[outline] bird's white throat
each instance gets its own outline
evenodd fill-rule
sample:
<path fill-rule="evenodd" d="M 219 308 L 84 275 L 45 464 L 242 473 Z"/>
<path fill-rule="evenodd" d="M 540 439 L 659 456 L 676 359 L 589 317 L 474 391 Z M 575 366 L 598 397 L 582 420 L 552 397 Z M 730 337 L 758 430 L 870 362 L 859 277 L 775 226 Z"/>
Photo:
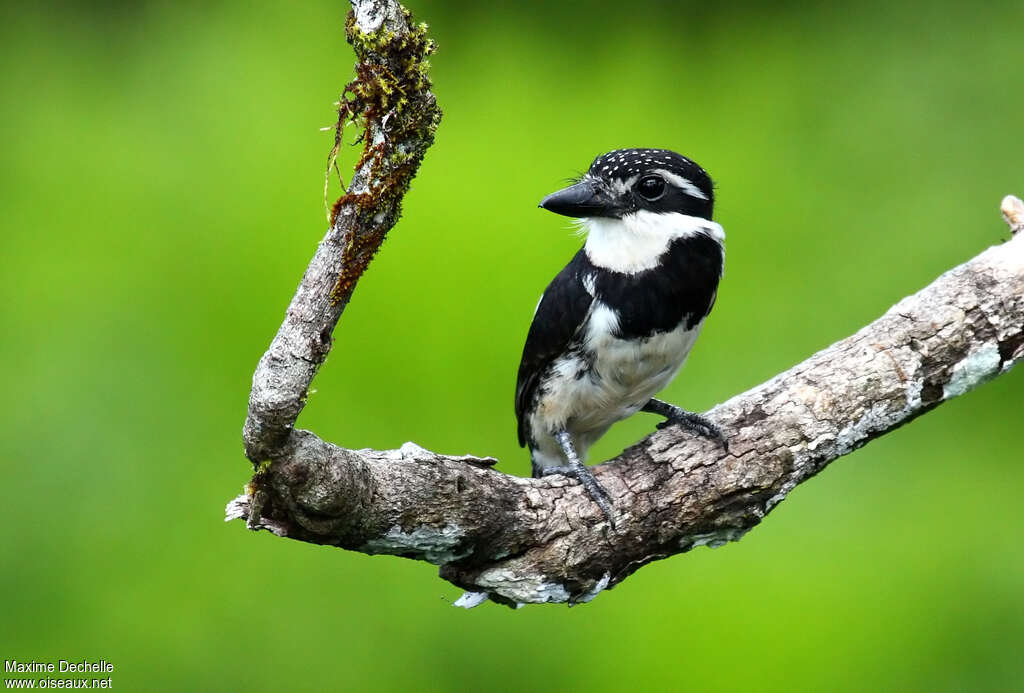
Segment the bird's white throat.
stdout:
<path fill-rule="evenodd" d="M 702 218 L 676 213 L 661 213 L 641 210 L 618 219 L 598 217 L 580 219 L 583 228 L 587 231 L 587 238 L 584 248 L 589 259 L 595 266 L 621 273 L 633 274 L 656 267 L 659 259 L 676 239 L 703 234 L 724 245 L 725 233 L 718 223 Z"/>

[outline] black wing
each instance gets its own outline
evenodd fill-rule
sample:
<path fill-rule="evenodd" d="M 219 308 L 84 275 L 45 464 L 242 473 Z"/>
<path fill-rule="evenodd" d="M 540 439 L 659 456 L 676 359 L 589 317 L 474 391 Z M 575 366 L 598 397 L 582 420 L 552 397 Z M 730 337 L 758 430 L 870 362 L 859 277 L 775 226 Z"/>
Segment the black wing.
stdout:
<path fill-rule="evenodd" d="M 527 409 L 535 395 L 542 374 L 552 361 L 564 352 L 583 323 L 590 309 L 593 298 L 586 290 L 583 283 L 583 274 L 588 267 L 584 251 L 580 250 L 570 263 L 554 278 L 545 291 L 538 306 L 528 333 L 518 373 L 515 401 L 515 409 L 518 425 L 518 437 L 520 446 L 525 446 L 527 441 Z"/>

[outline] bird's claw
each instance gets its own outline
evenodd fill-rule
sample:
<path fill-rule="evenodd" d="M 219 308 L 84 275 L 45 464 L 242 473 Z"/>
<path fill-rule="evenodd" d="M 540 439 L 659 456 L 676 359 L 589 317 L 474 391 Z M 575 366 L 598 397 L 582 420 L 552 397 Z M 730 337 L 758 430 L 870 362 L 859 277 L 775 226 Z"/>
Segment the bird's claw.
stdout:
<path fill-rule="evenodd" d="M 706 417 L 700 414 L 686 411 L 671 404 L 672 408 L 665 420 L 655 426 L 659 430 L 671 425 L 676 424 L 702 437 L 709 438 L 717 442 L 728 452 L 728 443 L 723 433 L 719 427 Z"/>

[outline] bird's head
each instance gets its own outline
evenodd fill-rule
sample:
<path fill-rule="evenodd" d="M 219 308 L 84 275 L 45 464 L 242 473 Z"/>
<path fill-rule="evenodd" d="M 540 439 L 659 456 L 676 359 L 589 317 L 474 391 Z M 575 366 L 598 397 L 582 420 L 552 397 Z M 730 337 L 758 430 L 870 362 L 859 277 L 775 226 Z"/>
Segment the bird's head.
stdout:
<path fill-rule="evenodd" d="M 597 157 L 588 170 L 577 183 L 547 196 L 538 204 L 541 208 L 566 216 L 581 218 L 607 218 L 620 219 L 640 212 L 681 214 L 711 220 L 713 208 L 713 186 L 710 178 L 703 168 L 691 160 L 670 150 L 660 149 L 619 149 Z"/>

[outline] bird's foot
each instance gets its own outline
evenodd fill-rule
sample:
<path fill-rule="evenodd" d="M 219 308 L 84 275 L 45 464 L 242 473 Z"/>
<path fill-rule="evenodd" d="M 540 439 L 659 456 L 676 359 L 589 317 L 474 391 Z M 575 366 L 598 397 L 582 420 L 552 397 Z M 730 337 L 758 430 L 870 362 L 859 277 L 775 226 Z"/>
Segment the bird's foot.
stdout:
<path fill-rule="evenodd" d="M 728 443 L 724 435 L 719 427 L 703 415 L 685 410 L 677 406 L 652 398 L 642 410 L 664 416 L 665 420 L 655 426 L 659 430 L 671 425 L 676 424 L 702 437 L 709 438 L 719 443 L 728 453 Z"/>
<path fill-rule="evenodd" d="M 547 476 L 559 474 L 575 480 L 582 485 L 594 502 L 601 510 L 613 528 L 615 527 L 614 513 L 611 499 L 607 492 L 596 479 L 591 471 L 585 465 L 579 467 L 569 466 L 547 467 L 541 471 L 541 476 Z"/>

